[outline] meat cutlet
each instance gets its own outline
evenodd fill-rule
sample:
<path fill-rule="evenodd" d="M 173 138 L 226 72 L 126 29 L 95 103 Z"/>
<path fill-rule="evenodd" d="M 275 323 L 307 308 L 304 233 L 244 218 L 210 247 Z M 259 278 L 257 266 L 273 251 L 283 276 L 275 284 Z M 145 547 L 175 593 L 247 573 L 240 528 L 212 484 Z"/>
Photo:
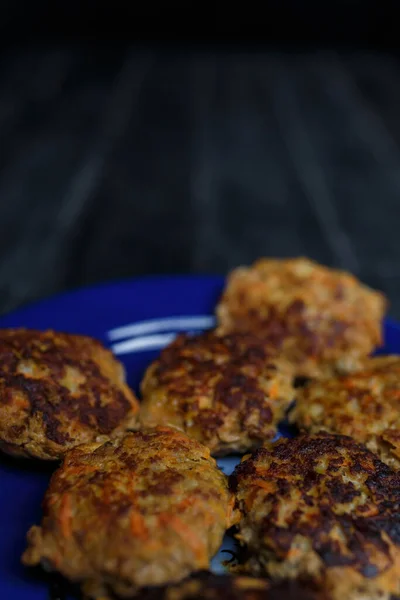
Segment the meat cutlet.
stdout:
<path fill-rule="evenodd" d="M 298 390 L 296 406 L 290 416 L 290 420 L 300 428 L 312 433 L 323 430 L 333 433 L 347 435 L 364 444 L 372 451 L 378 454 L 381 460 L 395 469 L 400 469 L 400 356 L 380 356 L 364 360 L 362 370 L 346 376 L 311 382 L 303 388 Z"/>
<path fill-rule="evenodd" d="M 44 332 L 24 329 L 2 329 L 0 333 L 0 449 L 12 455 L 49 460 L 59 459 L 69 450 L 79 444 L 105 440 L 136 425 L 139 404 L 133 393 L 126 384 L 123 366 L 100 342 L 89 337 L 48 331 Z"/>
<path fill-rule="evenodd" d="M 314 579 L 335 600 L 387 599 L 400 592 L 400 475 L 386 465 L 362 445 L 347 437 L 322 432 L 314 435 L 303 434 L 292 440 L 282 439 L 256 451 L 253 456 L 246 457 L 231 476 L 231 485 L 237 496 L 238 505 L 242 513 L 239 538 L 248 548 L 250 554 L 249 567 L 254 574 L 266 574 L 274 579 L 299 578 L 305 577 Z"/>
<path fill-rule="evenodd" d="M 22 558 L 24 565 L 41 565 L 46 568 L 57 571 L 73 582 L 80 583 L 87 596 L 95 598 L 113 595 L 128 597 L 144 586 L 165 584 L 178 581 L 195 571 L 209 568 L 210 559 L 219 548 L 225 531 L 237 520 L 233 508 L 233 497 L 229 491 L 226 477 L 217 467 L 207 448 L 179 431 L 165 427 L 129 432 L 119 438 L 101 445 L 93 444 L 77 447 L 66 455 L 63 463 L 53 476 L 43 504 L 44 516 L 40 527 L 33 526 L 28 534 L 28 547 Z"/>
<path fill-rule="evenodd" d="M 182 335 L 163 350 L 159 358 L 147 369 L 141 386 L 142 396 L 140 419 L 145 426 L 164 424 L 176 427 L 209 447 L 213 455 L 219 456 L 234 452 L 243 452 L 261 445 L 263 441 L 272 439 L 276 434 L 278 422 L 283 418 L 286 409 L 294 397 L 291 371 L 285 362 L 274 359 L 275 350 L 251 334 L 239 333 L 219 337 L 213 330 L 197 335 Z"/>
<path fill-rule="evenodd" d="M 281 353 L 293 366 L 296 375 L 302 377 L 325 377 L 337 372 L 350 371 L 358 366 L 359 360 L 368 355 L 382 343 L 382 321 L 386 308 L 386 301 L 383 295 L 367 287 L 349 273 L 325 267 L 305 258 L 290 259 L 260 259 L 249 268 L 241 267 L 233 270 L 228 276 L 226 285 L 216 311 L 219 325 L 218 330 L 223 333 L 235 331 L 252 331 L 263 337 L 268 338 L 281 347 Z"/>

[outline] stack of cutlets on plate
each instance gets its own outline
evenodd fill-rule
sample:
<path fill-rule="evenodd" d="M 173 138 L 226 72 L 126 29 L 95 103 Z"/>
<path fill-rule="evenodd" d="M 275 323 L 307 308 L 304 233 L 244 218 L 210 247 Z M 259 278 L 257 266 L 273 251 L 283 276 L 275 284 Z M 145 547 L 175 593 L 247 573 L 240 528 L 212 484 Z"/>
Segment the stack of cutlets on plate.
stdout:
<path fill-rule="evenodd" d="M 122 365 L 97 341 L 83 336 L 24 330 L 0 331 L 0 445 L 5 452 L 34 459 L 63 460 L 54 474 L 44 499 L 42 524 L 31 528 L 22 562 L 58 572 L 79 586 L 88 598 L 197 599 L 268 600 L 393 600 L 400 592 L 400 357 L 370 357 L 382 341 L 382 322 L 386 309 L 385 298 L 350 275 L 301 258 L 288 260 L 262 259 L 249 268 L 239 268 L 230 273 L 216 312 L 216 329 L 195 335 L 182 335 L 165 348 L 143 376 L 140 403 L 126 384 Z M 243 551 L 230 576 L 209 573 L 211 559 L 219 548 L 225 532 L 232 527 Z M 214 457 L 247 452 L 229 479 L 219 470 Z M 295 438 L 275 440 L 279 424 L 287 416 L 300 432 Z"/>

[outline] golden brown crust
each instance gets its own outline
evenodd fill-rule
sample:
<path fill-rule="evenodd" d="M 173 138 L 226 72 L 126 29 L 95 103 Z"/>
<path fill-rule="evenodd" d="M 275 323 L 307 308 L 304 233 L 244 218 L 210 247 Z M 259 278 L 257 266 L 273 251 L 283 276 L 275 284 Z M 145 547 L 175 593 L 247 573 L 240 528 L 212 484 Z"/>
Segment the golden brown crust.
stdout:
<path fill-rule="evenodd" d="M 0 330 L 0 449 L 14 455 L 53 460 L 60 458 L 65 452 L 78 444 L 107 439 L 135 425 L 139 404 L 133 393 L 125 383 L 123 367 L 105 347 L 92 338 L 49 331 L 44 332 L 22 329 Z"/>
<path fill-rule="evenodd" d="M 177 585 L 164 588 L 145 589 L 140 595 L 141 600 L 331 600 L 311 582 L 292 581 L 288 580 L 274 584 L 265 579 L 242 576 L 238 577 L 227 575 L 214 575 L 210 573 L 202 573 L 186 580 Z"/>
<path fill-rule="evenodd" d="M 361 371 L 351 375 L 313 382 L 298 391 L 296 407 L 289 418 L 301 428 L 311 432 L 323 430 L 353 437 L 356 441 L 364 443 L 372 451 L 377 453 L 383 462 L 396 469 L 400 469 L 400 356 L 381 356 L 364 360 Z"/>
<path fill-rule="evenodd" d="M 214 455 L 222 455 L 231 452 L 242 452 L 259 446 L 262 442 L 273 438 L 276 433 L 278 421 L 282 419 L 286 409 L 294 395 L 291 370 L 285 364 L 274 359 L 274 350 L 251 334 L 233 334 L 220 337 L 212 331 L 194 336 L 182 335 L 166 348 L 146 372 L 142 384 L 141 422 L 146 426 L 164 424 L 176 427 L 208 446 Z"/>
<path fill-rule="evenodd" d="M 297 376 L 320 377 L 339 371 L 351 370 L 358 365 L 359 359 L 368 355 L 374 348 L 382 343 L 382 328 L 381 323 L 386 307 L 386 300 L 382 294 L 368 288 L 347 272 L 330 269 L 304 258 L 284 260 L 261 259 L 248 268 L 238 268 L 231 272 L 217 310 L 220 331 L 224 333 L 232 331 L 253 331 L 279 345 L 282 353 L 294 367 Z"/>
<path fill-rule="evenodd" d="M 270 585 L 268 581 L 264 579 L 245 577 L 235 577 L 228 575 L 215 575 L 208 572 L 204 572 L 187 579 L 177 585 L 160 588 L 151 588 L 141 591 L 140 595 L 142 600 L 247 600 L 265 600 L 269 599 L 268 592 Z"/>
<path fill-rule="evenodd" d="M 257 451 L 238 466 L 231 479 L 243 517 L 240 526 L 240 538 L 254 556 L 252 564 L 255 573 L 264 572 L 277 579 L 303 577 L 310 577 L 323 583 L 324 589 L 329 590 L 334 600 L 387 597 L 400 592 L 400 475 L 392 470 L 364 447 L 347 437 L 321 433 L 314 435 L 302 435 L 292 440 L 283 439 Z"/>
<path fill-rule="evenodd" d="M 210 559 L 220 546 L 225 530 L 235 522 L 236 516 L 233 512 L 233 498 L 228 489 L 227 479 L 217 467 L 207 448 L 176 430 L 160 427 L 155 429 L 128 433 L 123 437 L 102 445 L 95 444 L 80 446 L 67 454 L 63 464 L 53 476 L 44 501 L 44 515 L 41 527 L 32 527 L 28 535 L 28 547 L 23 556 L 23 562 L 27 565 L 42 564 L 58 571 L 74 582 L 79 582 L 88 596 L 95 598 L 112 593 L 128 597 L 140 587 L 175 582 L 195 571 L 208 568 Z"/>

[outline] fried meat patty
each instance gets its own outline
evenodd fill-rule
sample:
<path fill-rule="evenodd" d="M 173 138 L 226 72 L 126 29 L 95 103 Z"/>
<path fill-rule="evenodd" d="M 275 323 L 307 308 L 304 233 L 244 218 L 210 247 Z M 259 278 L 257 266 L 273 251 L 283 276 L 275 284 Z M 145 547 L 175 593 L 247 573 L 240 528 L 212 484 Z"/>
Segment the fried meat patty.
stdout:
<path fill-rule="evenodd" d="M 364 443 L 370 450 L 378 454 L 382 461 L 396 469 L 400 469 L 400 356 L 380 356 L 365 360 L 362 371 L 346 376 L 312 382 L 298 391 L 296 406 L 289 418 L 301 428 L 311 432 L 323 430 L 353 437 L 356 441 Z"/>
<path fill-rule="evenodd" d="M 141 592 L 140 600 L 331 600 L 311 583 L 292 580 L 286 580 L 273 585 L 265 579 L 242 576 L 238 577 L 227 575 L 216 575 L 209 573 L 202 573 L 173 586 L 162 588 L 147 589 Z"/>
<path fill-rule="evenodd" d="M 235 451 L 240 452 L 257 447 L 264 441 L 274 438 L 277 427 L 294 395 L 291 371 L 284 362 L 275 360 L 273 356 L 274 350 L 251 334 L 233 334 L 221 337 L 211 331 L 194 336 L 181 335 L 161 353 L 160 357 L 147 369 L 142 384 L 142 400 L 140 416 L 141 422 L 147 426 L 164 424 L 176 427 L 208 446 L 214 455 L 222 455 Z"/>
<path fill-rule="evenodd" d="M 133 393 L 126 384 L 123 367 L 101 343 L 89 337 L 48 331 L 44 332 L 22 329 L 0 329 L 0 448 L 9 454 L 51 460 L 57 459 L 76 445 L 97 440 L 102 441 L 135 425 L 139 404 Z"/>
<path fill-rule="evenodd" d="M 312 435 L 303 435 L 291 440 L 283 439 L 256 451 L 253 456 L 245 458 L 232 475 L 231 486 L 236 491 L 238 504 L 242 512 L 239 538 L 253 556 L 249 564 L 254 573 L 265 573 L 276 579 L 310 577 L 320 583 L 333 600 L 385 599 L 400 593 L 400 475 L 387 466 L 362 445 L 348 437 L 323 433 Z"/>
<path fill-rule="evenodd" d="M 106 597 L 108 593 L 124 597 L 132 595 L 140 587 L 175 582 L 195 571 L 209 568 L 209 560 L 219 548 L 225 531 L 234 523 L 233 500 L 225 475 L 218 469 L 207 448 L 176 430 L 160 427 L 155 429 L 130 432 L 119 438 L 101 445 L 93 444 L 78 447 L 67 454 L 62 465 L 53 476 L 43 504 L 44 517 L 40 527 L 33 526 L 28 534 L 28 547 L 22 558 L 25 565 L 41 564 L 59 572 L 71 581 L 81 583 L 84 591 L 90 597 Z"/>
<path fill-rule="evenodd" d="M 315 377 L 329 375 L 337 371 L 351 370 L 358 365 L 359 359 L 370 354 L 372 350 L 382 342 L 382 328 L 381 323 L 386 307 L 386 300 L 382 294 L 368 288 L 347 272 L 330 269 L 304 258 L 286 260 L 260 259 L 248 268 L 237 268 L 229 274 L 226 286 L 216 311 L 221 332 L 242 331 L 252 331 L 272 340 L 281 347 L 281 352 L 293 366 L 296 376 Z"/>

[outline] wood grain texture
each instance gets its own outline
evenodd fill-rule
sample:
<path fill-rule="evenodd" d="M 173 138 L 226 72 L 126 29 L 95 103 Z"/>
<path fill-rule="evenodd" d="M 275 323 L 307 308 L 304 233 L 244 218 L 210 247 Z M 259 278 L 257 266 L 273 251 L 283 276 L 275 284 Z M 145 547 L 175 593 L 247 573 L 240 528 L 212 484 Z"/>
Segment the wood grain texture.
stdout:
<path fill-rule="evenodd" d="M 365 281 L 384 290 L 391 297 L 391 314 L 400 318 L 400 237 L 398 233 L 400 186 L 400 69 L 398 57 L 390 54 L 317 52 L 300 54 L 241 52 L 168 52 L 146 48 L 68 45 L 17 48 L 0 54 L 0 310 L 5 311 L 51 293 L 94 282 L 149 273 L 221 272 L 262 255 L 287 256 L 305 254 L 328 264 L 352 270 Z"/>

